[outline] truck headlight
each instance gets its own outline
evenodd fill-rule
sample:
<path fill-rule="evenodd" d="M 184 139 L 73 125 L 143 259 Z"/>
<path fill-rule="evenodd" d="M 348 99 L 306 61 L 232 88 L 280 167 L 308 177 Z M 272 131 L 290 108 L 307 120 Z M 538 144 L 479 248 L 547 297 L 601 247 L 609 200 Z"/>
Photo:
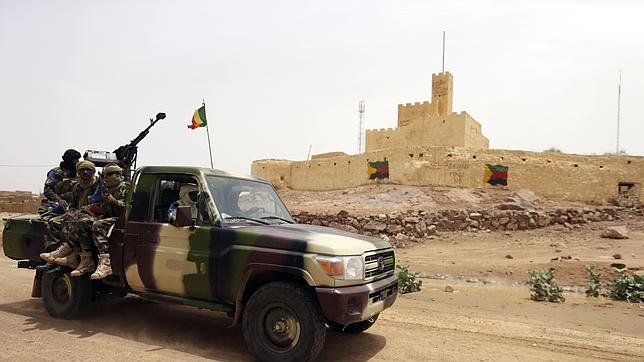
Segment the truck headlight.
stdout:
<path fill-rule="evenodd" d="M 358 280 L 363 279 L 364 273 L 364 265 L 362 256 L 318 256 L 314 258 L 327 275 L 338 279 L 351 280 Z"/>

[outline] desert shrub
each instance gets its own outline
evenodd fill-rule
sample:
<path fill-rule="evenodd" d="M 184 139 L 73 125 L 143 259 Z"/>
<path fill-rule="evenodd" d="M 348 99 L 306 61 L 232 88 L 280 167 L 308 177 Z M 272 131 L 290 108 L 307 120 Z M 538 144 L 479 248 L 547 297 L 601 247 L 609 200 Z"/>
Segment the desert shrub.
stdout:
<path fill-rule="evenodd" d="M 601 288 L 600 275 L 597 271 L 593 265 L 586 265 L 586 269 L 589 274 L 589 283 L 585 293 L 587 297 L 599 297 Z"/>
<path fill-rule="evenodd" d="M 625 300 L 629 302 L 636 303 L 644 302 L 644 276 L 636 275 L 629 275 L 625 269 L 619 269 L 617 278 L 612 282 L 610 294 L 611 298 L 618 300 Z"/>
<path fill-rule="evenodd" d="M 410 293 L 420 291 L 422 287 L 422 280 L 420 280 L 420 273 L 413 273 L 408 270 L 409 266 L 403 266 L 397 265 L 399 281 L 399 293 L 402 294 Z"/>
<path fill-rule="evenodd" d="M 543 152 L 549 152 L 562 153 L 562 151 L 558 148 L 554 146 L 544 150 Z"/>
<path fill-rule="evenodd" d="M 527 283 L 530 287 L 531 292 L 530 299 L 537 301 L 544 301 L 562 303 L 565 301 L 565 297 L 563 296 L 561 288 L 556 283 L 554 279 L 554 269 L 550 268 L 547 268 L 541 271 L 529 270 L 528 273 L 529 277 Z"/>

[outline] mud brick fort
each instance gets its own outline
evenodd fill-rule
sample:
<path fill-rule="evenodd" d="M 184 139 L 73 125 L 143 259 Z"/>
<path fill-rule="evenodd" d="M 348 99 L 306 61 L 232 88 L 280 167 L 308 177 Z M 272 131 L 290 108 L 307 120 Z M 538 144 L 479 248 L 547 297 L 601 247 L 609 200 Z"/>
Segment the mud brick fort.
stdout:
<path fill-rule="evenodd" d="M 320 191 L 353 187 L 375 183 L 385 183 L 424 186 L 445 186 L 469 188 L 503 187 L 511 190 L 528 189 L 541 196 L 559 199 L 603 204 L 612 201 L 625 205 L 638 204 L 644 199 L 641 184 L 644 179 L 644 157 L 619 155 L 579 155 L 556 152 L 536 152 L 495 149 L 489 149 L 489 141 L 482 133 L 481 124 L 466 112 L 452 112 L 453 76 L 447 72 L 432 75 L 432 101 L 398 104 L 397 128 L 366 130 L 365 153 L 350 155 L 343 152 L 336 152 L 314 155 L 308 161 L 298 161 L 267 159 L 253 161 L 251 169 L 252 175 L 266 178 L 278 187 L 287 187 L 298 190 Z"/>

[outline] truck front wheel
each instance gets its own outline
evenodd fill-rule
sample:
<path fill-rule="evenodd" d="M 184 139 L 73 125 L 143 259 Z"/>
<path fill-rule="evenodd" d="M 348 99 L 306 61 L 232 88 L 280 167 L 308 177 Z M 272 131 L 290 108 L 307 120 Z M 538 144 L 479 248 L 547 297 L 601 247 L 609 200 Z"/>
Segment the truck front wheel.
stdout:
<path fill-rule="evenodd" d="M 84 275 L 80 277 L 71 277 L 69 273 L 57 268 L 43 274 L 41 287 L 44 306 L 49 314 L 54 317 L 64 319 L 72 319 L 81 315 L 86 309 L 91 301 L 93 290 L 89 275 Z"/>
<path fill-rule="evenodd" d="M 308 290 L 297 284 L 288 282 L 272 282 L 261 287 L 252 295 L 244 310 L 243 319 L 243 330 L 246 343 L 251 353 L 260 360 L 271 361 L 306 361 L 313 360 L 320 352 L 324 343 L 326 335 L 326 330 L 323 318 L 317 302 Z"/>

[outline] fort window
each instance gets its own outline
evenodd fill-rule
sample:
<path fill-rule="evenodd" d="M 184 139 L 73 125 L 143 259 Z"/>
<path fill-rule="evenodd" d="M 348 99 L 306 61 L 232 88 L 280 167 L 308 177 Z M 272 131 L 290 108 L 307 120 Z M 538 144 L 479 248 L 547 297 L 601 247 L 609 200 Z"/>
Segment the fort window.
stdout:
<path fill-rule="evenodd" d="M 526 158 L 522 158 L 522 161 L 525 162 L 526 162 Z"/>
<path fill-rule="evenodd" d="M 338 164 L 335 162 L 332 164 L 335 166 Z"/>
<path fill-rule="evenodd" d="M 451 158 L 452 156 L 452 154 L 446 154 L 448 155 L 446 156 Z"/>
<path fill-rule="evenodd" d="M 423 157 L 424 155 L 425 154 L 421 153 L 420 152 L 419 157 Z"/>
<path fill-rule="evenodd" d="M 351 164 L 351 160 L 348 160 L 348 164 Z"/>
<path fill-rule="evenodd" d="M 410 158 L 413 158 L 413 153 L 411 153 L 409 154 Z"/>
<path fill-rule="evenodd" d="M 631 161 L 629 160 L 628 159 L 627 164 L 631 164 Z"/>
<path fill-rule="evenodd" d="M 477 159 L 475 158 L 478 156 L 474 155 L 472 157 L 473 159 Z"/>
<path fill-rule="evenodd" d="M 547 162 L 547 163 L 551 163 L 552 161 L 548 159 Z"/>
<path fill-rule="evenodd" d="M 602 169 L 605 167 L 602 165 L 600 165 L 599 168 Z"/>
<path fill-rule="evenodd" d="M 262 169 L 265 169 L 265 166 L 262 166 Z"/>
<path fill-rule="evenodd" d="M 574 164 L 573 167 L 578 167 L 578 164 Z"/>
<path fill-rule="evenodd" d="M 631 182 L 619 182 L 618 185 L 618 193 L 621 194 L 628 194 L 631 190 L 631 189 L 635 188 L 635 184 Z"/>
<path fill-rule="evenodd" d="M 442 120 L 442 123 L 445 124 L 447 122 L 444 120 Z"/>
<path fill-rule="evenodd" d="M 285 176 L 280 176 L 280 181 L 285 181 Z"/>
<path fill-rule="evenodd" d="M 390 137 L 388 136 L 386 138 L 388 141 Z"/>
<path fill-rule="evenodd" d="M 502 161 L 504 160 L 504 157 L 501 156 L 500 158 L 499 156 L 499 160 Z"/>

